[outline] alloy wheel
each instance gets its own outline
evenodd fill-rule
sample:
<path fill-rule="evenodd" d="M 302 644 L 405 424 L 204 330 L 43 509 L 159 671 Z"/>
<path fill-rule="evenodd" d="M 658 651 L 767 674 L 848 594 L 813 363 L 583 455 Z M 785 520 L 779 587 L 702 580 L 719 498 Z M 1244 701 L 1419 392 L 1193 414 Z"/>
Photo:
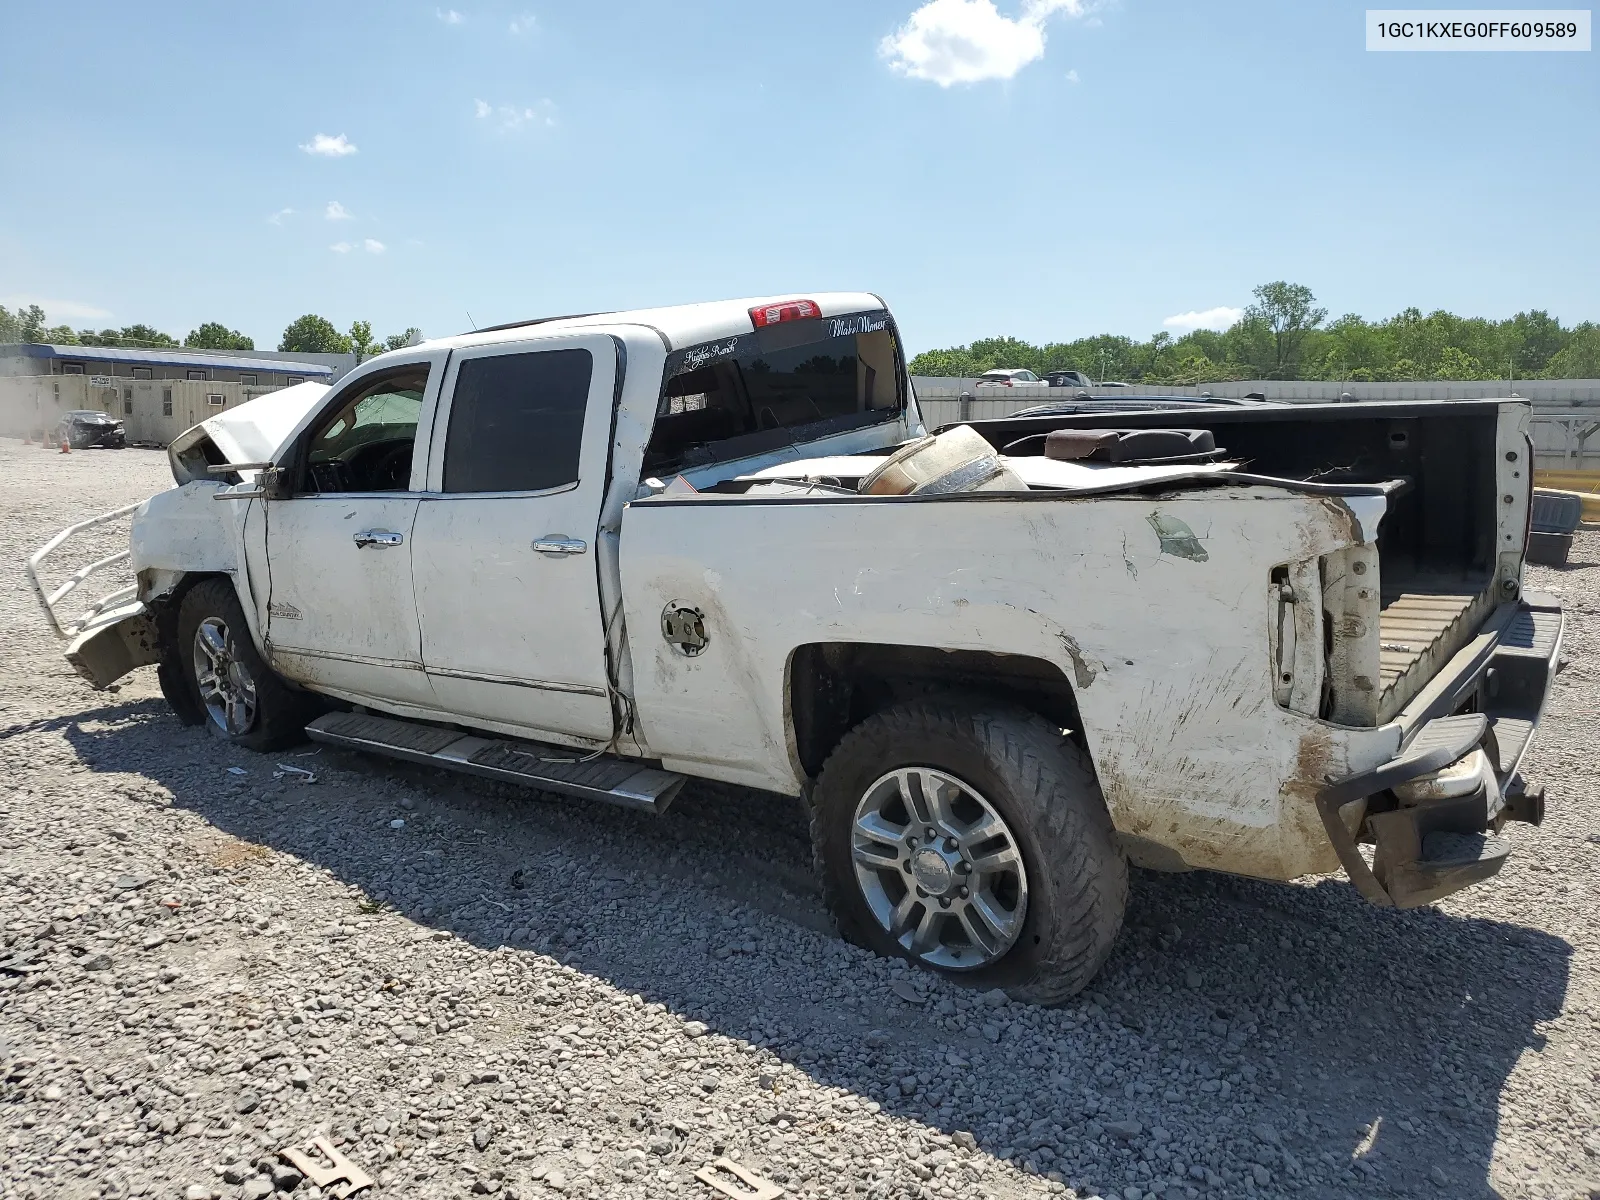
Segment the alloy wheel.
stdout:
<path fill-rule="evenodd" d="M 240 736 L 249 732 L 255 723 L 257 711 L 256 685 L 247 667 L 237 658 L 235 635 L 221 618 L 213 616 L 203 619 L 195 631 L 193 669 L 201 701 L 212 724 L 225 735 Z"/>
<path fill-rule="evenodd" d="M 852 864 L 861 893 L 878 924 L 909 956 L 928 965 L 950 970 L 974 970 L 994 963 L 1010 950 L 1024 926 L 1028 899 L 1027 874 L 1017 839 L 998 810 L 975 789 L 948 772 L 923 765 L 894 769 L 869 785 L 856 808 L 851 831 Z"/>

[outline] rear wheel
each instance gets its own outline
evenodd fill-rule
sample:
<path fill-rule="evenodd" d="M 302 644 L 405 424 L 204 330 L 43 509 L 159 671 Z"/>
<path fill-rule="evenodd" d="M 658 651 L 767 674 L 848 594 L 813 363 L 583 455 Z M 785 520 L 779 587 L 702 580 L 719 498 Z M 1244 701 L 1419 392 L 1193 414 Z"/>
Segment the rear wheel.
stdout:
<path fill-rule="evenodd" d="M 826 762 L 813 797 L 813 833 L 830 905 L 845 936 L 882 954 L 901 957 L 979 986 L 1004 988 L 1014 999 L 1045 1004 L 1062 1002 L 1088 984 L 1112 950 L 1126 904 L 1127 868 L 1091 767 L 1082 751 L 1045 720 L 1021 709 L 980 707 L 949 699 L 900 705 L 875 715 L 850 732 Z"/>
<path fill-rule="evenodd" d="M 252 640 L 242 608 L 230 582 L 210 579 L 193 587 L 182 600 L 177 625 L 177 648 L 183 674 L 203 723 L 216 735 L 252 750 L 266 751 L 301 741 L 305 724 L 314 712 L 312 697 L 293 689 L 262 660 Z"/>

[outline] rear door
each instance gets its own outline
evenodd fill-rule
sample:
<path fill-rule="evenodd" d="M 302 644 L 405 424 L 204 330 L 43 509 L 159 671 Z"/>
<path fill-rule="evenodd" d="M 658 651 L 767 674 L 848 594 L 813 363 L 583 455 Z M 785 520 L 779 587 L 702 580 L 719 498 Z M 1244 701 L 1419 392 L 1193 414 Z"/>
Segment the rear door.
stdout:
<path fill-rule="evenodd" d="M 457 351 L 452 357 L 435 426 L 428 487 L 418 509 L 413 542 L 413 571 L 424 667 L 442 709 L 540 735 L 604 741 L 614 732 L 594 541 L 607 482 L 618 352 L 612 339 L 602 334 L 532 340 Z"/>

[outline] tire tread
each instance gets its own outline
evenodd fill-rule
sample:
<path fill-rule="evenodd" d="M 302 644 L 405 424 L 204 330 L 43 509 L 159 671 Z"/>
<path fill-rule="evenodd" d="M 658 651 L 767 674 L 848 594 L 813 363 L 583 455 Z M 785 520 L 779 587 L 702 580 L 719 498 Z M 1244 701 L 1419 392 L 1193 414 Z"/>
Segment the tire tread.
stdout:
<path fill-rule="evenodd" d="M 843 891 L 855 883 L 830 867 L 825 846 L 830 815 L 856 799 L 834 796 L 838 778 L 860 761 L 888 763 L 895 757 L 894 747 L 916 738 L 965 743 L 976 749 L 1004 778 L 1038 854 L 1049 855 L 1054 867 L 1047 875 L 1058 883 L 1036 925 L 1040 952 L 1027 975 L 1003 985 L 1012 999 L 1045 1005 L 1061 1003 L 1086 987 L 1109 955 L 1120 929 L 1127 901 L 1128 869 L 1087 755 L 1044 718 L 1021 708 L 983 705 L 953 697 L 902 703 L 877 713 L 847 733 L 825 762 L 807 806 L 814 859 L 826 902 L 844 938 L 871 948 L 873 940 Z"/>

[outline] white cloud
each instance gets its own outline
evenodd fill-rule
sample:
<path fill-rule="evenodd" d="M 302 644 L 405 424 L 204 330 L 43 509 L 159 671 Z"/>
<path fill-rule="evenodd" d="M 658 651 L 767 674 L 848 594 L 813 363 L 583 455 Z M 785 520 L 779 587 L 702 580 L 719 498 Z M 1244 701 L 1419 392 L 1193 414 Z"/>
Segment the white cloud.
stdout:
<path fill-rule="evenodd" d="M 1243 316 L 1244 309 L 1235 307 L 1219 306 L 1207 310 L 1186 312 L 1165 318 L 1162 323 L 1165 328 L 1187 333 L 1199 329 L 1222 331 L 1230 327 Z"/>
<path fill-rule="evenodd" d="M 350 142 L 344 134 L 331 136 L 318 132 L 309 143 L 301 144 L 299 148 L 305 152 L 313 155 L 334 158 L 356 154 L 358 150 L 357 146 Z"/>
<path fill-rule="evenodd" d="M 512 105 L 491 105 L 481 99 L 475 101 L 475 114 L 478 120 L 486 120 L 493 117 L 498 128 L 503 131 L 514 131 L 528 125 L 547 128 L 556 126 L 556 107 L 552 101 L 545 98 L 532 107 Z"/>
<path fill-rule="evenodd" d="M 509 24 L 509 32 L 514 35 L 536 32 L 537 28 L 537 19 L 533 13 L 523 12 L 512 19 Z"/>
<path fill-rule="evenodd" d="M 447 10 L 436 8 L 436 16 L 442 22 L 448 25 L 458 25 L 464 22 L 464 16 L 458 11 L 453 9 Z"/>
<path fill-rule="evenodd" d="M 35 304 L 45 312 L 47 320 L 57 322 L 78 319 L 96 319 L 110 317 L 112 313 L 96 306 L 77 301 L 13 295 L 0 298 L 0 303 L 14 309 L 24 309 Z"/>
<path fill-rule="evenodd" d="M 286 207 L 275 212 L 267 218 L 268 222 L 275 225 L 282 225 L 284 220 L 288 216 L 293 215 L 295 211 L 293 208 Z"/>
<path fill-rule="evenodd" d="M 385 244 L 375 239 L 367 238 L 363 242 L 363 246 L 366 251 L 371 254 L 382 254 L 386 249 Z"/>
<path fill-rule="evenodd" d="M 330 200 L 326 206 L 324 214 L 326 220 L 333 221 L 352 220 L 353 216 L 338 200 Z"/>
<path fill-rule="evenodd" d="M 913 12 L 903 26 L 880 42 L 879 53 L 897 73 L 947 86 L 1013 77 L 1024 67 L 1042 57 L 1045 50 L 1045 22 L 1059 11 L 1075 16 L 1083 14 L 1090 0 L 1025 0 L 1019 17 L 1013 18 L 1000 14 L 992 0 L 929 0 Z"/>
<path fill-rule="evenodd" d="M 1068 82 L 1076 85 L 1081 82 L 1078 73 L 1075 69 L 1071 69 L 1066 73 L 1065 77 Z"/>
<path fill-rule="evenodd" d="M 349 242 L 342 241 L 330 245 L 329 249 L 338 254 L 348 254 L 353 247 Z"/>

